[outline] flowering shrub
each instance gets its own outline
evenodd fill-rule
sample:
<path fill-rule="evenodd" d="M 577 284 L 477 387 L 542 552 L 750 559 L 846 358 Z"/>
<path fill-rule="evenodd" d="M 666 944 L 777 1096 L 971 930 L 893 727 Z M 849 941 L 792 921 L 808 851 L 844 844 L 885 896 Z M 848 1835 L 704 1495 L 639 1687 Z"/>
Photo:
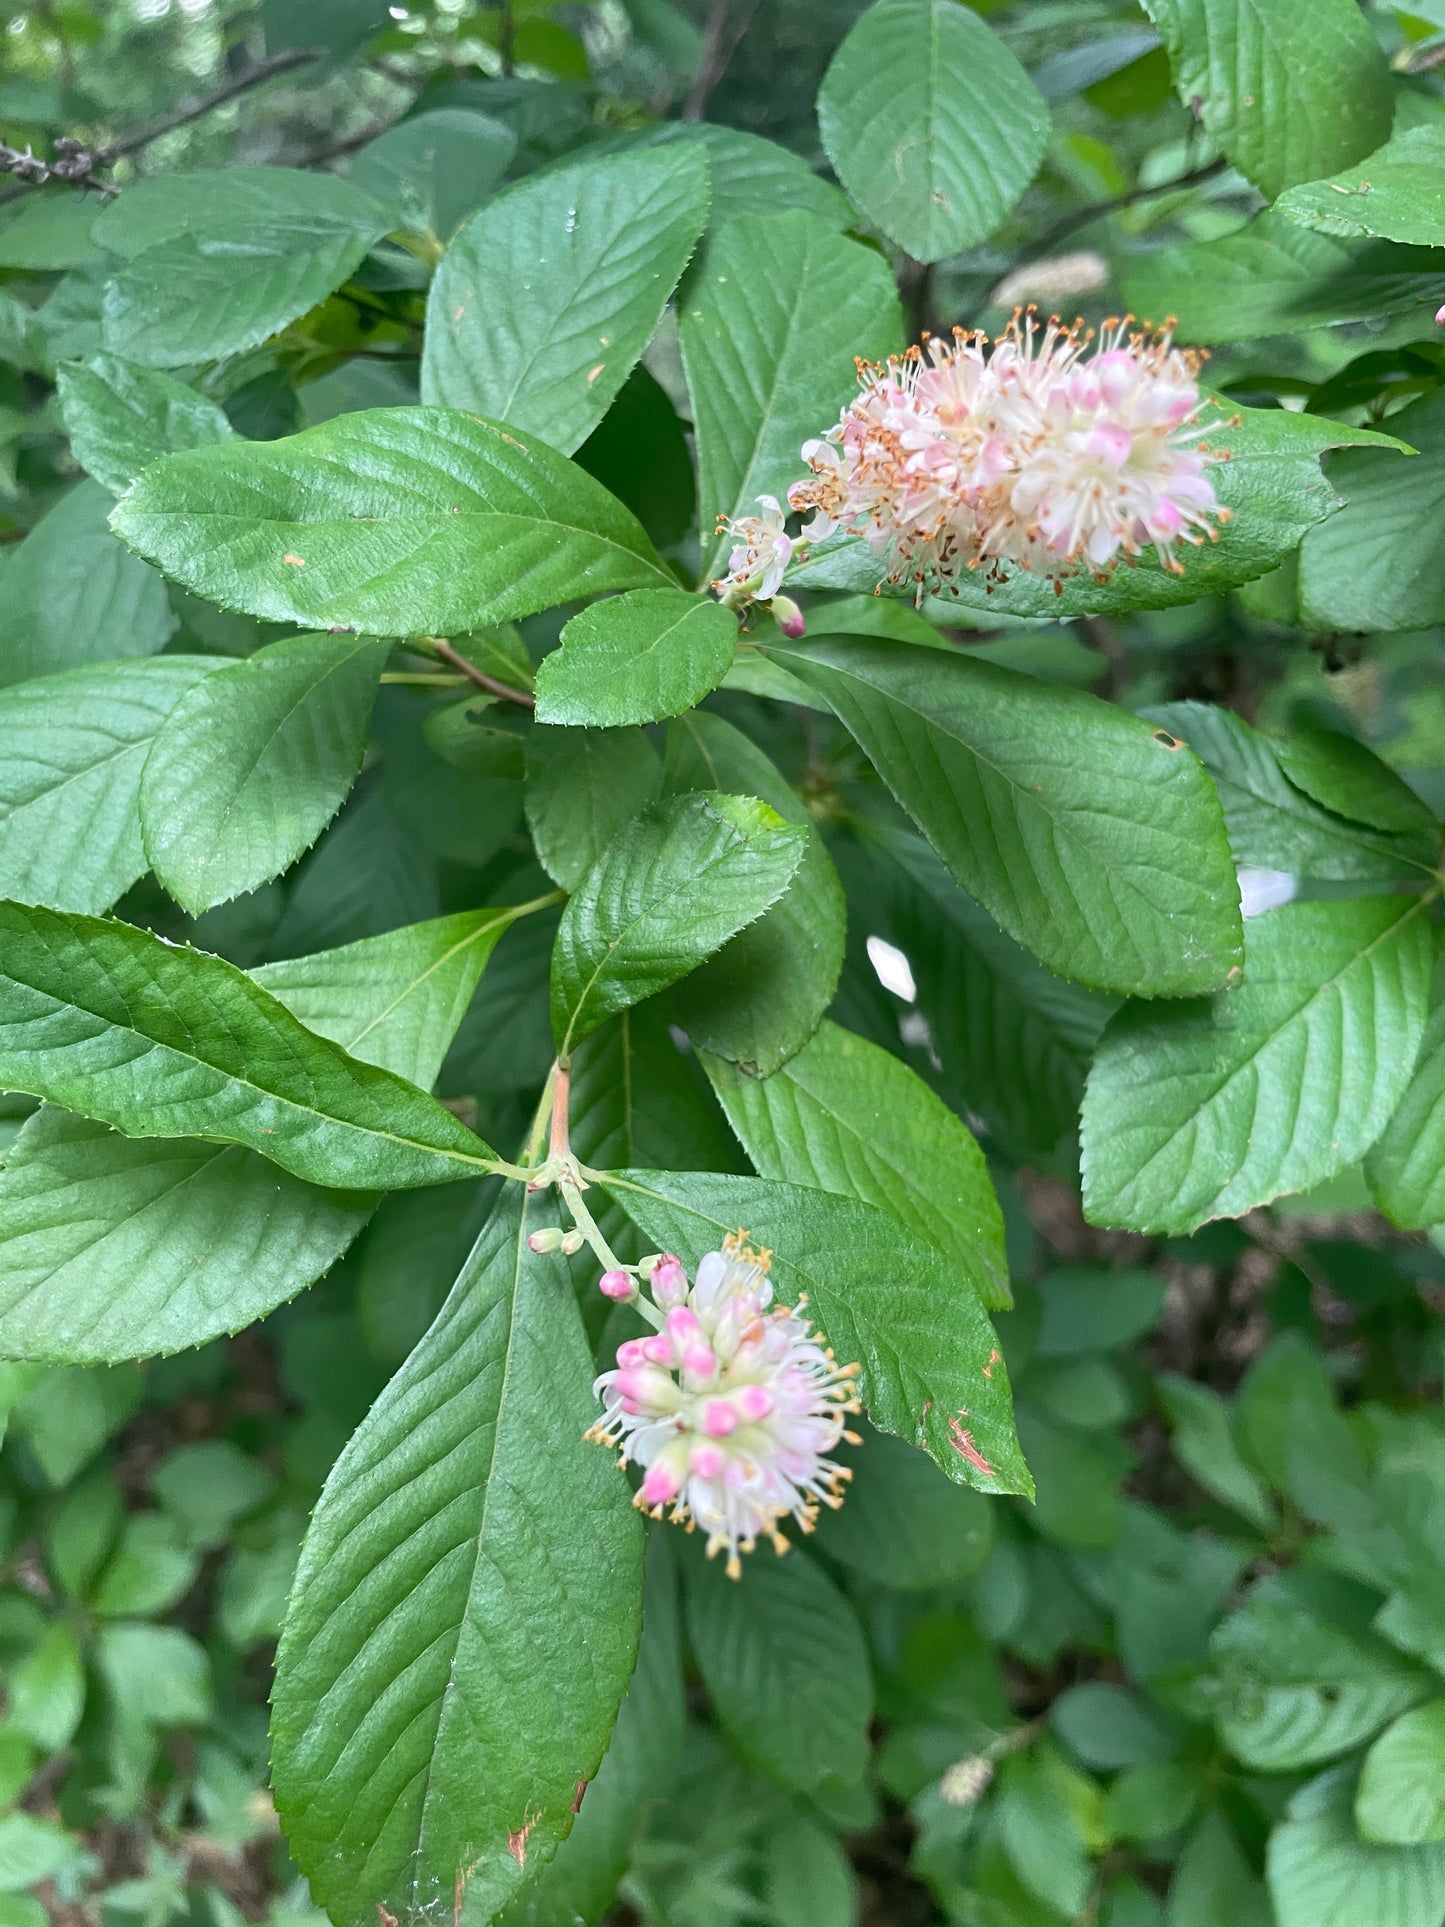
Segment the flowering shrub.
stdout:
<path fill-rule="evenodd" d="M 1441 1927 L 1445 1919 L 1445 1053 L 1439 957 L 1445 706 L 1443 31 L 1384 0 L 1062 0 L 1061 5 L 711 0 L 75 4 L 11 21 L 0 101 L 0 1009 L 0 1655 L 0 1925 L 451 1927 L 873 1927 Z"/>

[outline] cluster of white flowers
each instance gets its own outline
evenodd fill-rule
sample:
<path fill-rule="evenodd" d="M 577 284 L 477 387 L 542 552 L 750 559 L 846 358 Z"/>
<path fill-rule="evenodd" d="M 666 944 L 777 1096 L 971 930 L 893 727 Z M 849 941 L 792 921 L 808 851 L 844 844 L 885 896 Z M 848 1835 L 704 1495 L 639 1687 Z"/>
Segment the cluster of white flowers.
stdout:
<path fill-rule="evenodd" d="M 786 534 L 776 501 L 760 497 L 766 514 L 727 525 L 738 543 L 729 574 L 716 585 L 724 600 L 737 603 L 774 598 L 793 553 L 839 529 L 862 536 L 892 582 L 945 595 L 964 573 L 981 569 L 989 581 L 1021 568 L 1055 582 L 1084 571 L 1100 579 L 1151 548 L 1166 569 L 1181 572 L 1177 547 L 1213 539 L 1226 516 L 1205 469 L 1224 457 L 1204 443 L 1197 356 L 1173 346 L 1169 334 L 1131 330 L 1127 321 L 1107 323 L 1098 341 L 1079 325 L 1039 324 L 1029 309 L 995 342 L 960 329 L 884 364 L 859 363 L 861 392 L 826 436 L 802 447 L 811 474 L 788 489 L 790 507 L 811 517 L 795 544 Z"/>
<path fill-rule="evenodd" d="M 617 1366 L 596 1381 L 605 1414 L 589 1434 L 645 1469 L 636 1504 L 659 1519 L 668 1507 L 673 1520 L 704 1531 L 709 1555 L 726 1549 L 730 1576 L 740 1572 L 739 1552 L 750 1552 L 759 1536 L 769 1536 L 780 1553 L 788 1547 L 778 1525 L 790 1515 L 804 1532 L 811 1531 L 821 1503 L 836 1507 L 849 1472 L 827 1456 L 845 1436 L 844 1415 L 859 1410 L 852 1386 L 858 1366 L 839 1367 L 814 1333 L 802 1307 L 772 1306 L 768 1252 L 753 1249 L 738 1235 L 701 1260 L 692 1286 L 678 1258 L 666 1254 L 650 1266 L 650 1289 L 662 1329 L 619 1346 Z M 619 1302 L 637 1302 L 637 1286 L 627 1272 L 604 1273 L 600 1288 Z"/>

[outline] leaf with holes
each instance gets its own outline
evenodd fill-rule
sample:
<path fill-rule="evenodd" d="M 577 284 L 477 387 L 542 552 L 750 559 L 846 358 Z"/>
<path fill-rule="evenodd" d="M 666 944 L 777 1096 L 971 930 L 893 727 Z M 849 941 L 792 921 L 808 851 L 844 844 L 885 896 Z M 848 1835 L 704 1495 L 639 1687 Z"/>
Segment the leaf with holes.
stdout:
<path fill-rule="evenodd" d="M 790 1306 L 806 1295 L 811 1317 L 841 1359 L 861 1363 L 860 1396 L 874 1424 L 921 1447 L 956 1481 L 989 1492 L 1033 1493 L 1032 1483 L 1014 1432 L 1007 1375 L 987 1313 L 942 1256 L 877 1207 L 805 1186 L 715 1174 L 628 1170 L 608 1175 L 603 1184 L 655 1248 L 676 1251 L 690 1266 L 744 1226 L 753 1243 L 772 1249 L 771 1279 L 777 1299 Z"/>
<path fill-rule="evenodd" d="M 146 763 L 139 799 L 146 854 L 160 882 L 192 915 L 251 890 L 287 869 L 315 840 L 340 807 L 361 766 L 378 681 L 391 645 L 369 637 L 303 635 L 268 644 L 244 660 L 219 670 L 181 700 L 156 736 Z"/>
<path fill-rule="evenodd" d="M 975 246 L 999 228 L 1029 185 L 1043 160 L 1052 127 L 1048 104 L 1003 41 L 975 13 L 951 0 L 877 0 L 854 25 L 832 60 L 817 99 L 823 147 L 854 202 L 886 235 L 917 260 L 932 262 Z"/>
<path fill-rule="evenodd" d="M 396 636 L 454 635 L 610 589 L 673 585 L 640 525 L 604 488 L 554 449 L 505 427 L 453 410 L 398 406 L 344 415 L 284 440 L 196 449 L 165 457 L 144 472 L 115 509 L 111 524 L 130 546 L 206 599 L 268 619 Z"/>
<path fill-rule="evenodd" d="M 437 1907 L 487 1921 L 570 1832 L 579 1786 L 598 1770 L 636 1654 L 641 1605 L 641 1526 L 611 1455 L 582 1436 L 598 1409 L 590 1387 L 594 1369 L 564 1261 L 528 1251 L 525 1193 L 508 1188 L 434 1326 L 381 1396 L 338 1460 L 312 1519 L 277 1660 L 273 1724 L 273 1784 L 290 1843 L 317 1899 L 341 1920 L 373 1919 L 379 1907 L 405 1920 Z"/>
<path fill-rule="evenodd" d="M 661 148 L 613 155 L 542 172 L 512 186 L 473 217 L 448 247 L 429 293 L 421 380 L 424 401 L 469 410 L 522 429 L 570 455 L 600 422 L 654 331 L 708 216 L 708 170 L 703 150 L 690 142 Z"/>
<path fill-rule="evenodd" d="M 610 1015 L 657 993 L 689 972 L 778 900 L 800 865 L 805 845 L 804 832 L 755 799 L 698 792 L 652 806 L 621 831 L 580 881 L 564 912 L 552 958 L 551 1015 L 560 1051 L 565 1052 Z"/>
<path fill-rule="evenodd" d="M 1249 920 L 1242 985 L 1176 1008 L 1128 1005 L 1105 1030 L 1086 1088 L 1082 1125 L 1084 1206 L 1090 1222 L 1152 1232 L 1184 1233 L 1217 1216 L 1235 1216 L 1284 1194 L 1308 1190 L 1362 1157 L 1380 1135 L 1406 1090 L 1424 1028 L 1431 962 L 1430 934 L 1422 898 L 1385 897 L 1288 905 Z"/>
<path fill-rule="evenodd" d="M 961 884 L 1015 938 L 1051 968 L 1096 988 L 1175 997 L 1215 987 L 1237 967 L 1240 938 L 1237 886 L 1219 802 L 1201 765 L 1177 740 L 1091 695 L 933 649 L 863 637 L 837 637 L 799 645 L 770 645 L 769 653 L 827 700 Z"/>

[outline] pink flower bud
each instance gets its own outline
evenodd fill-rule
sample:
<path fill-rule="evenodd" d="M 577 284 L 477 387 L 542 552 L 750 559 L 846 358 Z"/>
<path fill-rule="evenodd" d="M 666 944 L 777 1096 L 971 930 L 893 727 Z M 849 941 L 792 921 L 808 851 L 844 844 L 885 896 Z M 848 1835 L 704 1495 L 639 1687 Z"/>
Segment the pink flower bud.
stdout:
<path fill-rule="evenodd" d="M 663 1254 L 653 1267 L 650 1279 L 653 1299 L 664 1310 L 683 1305 L 687 1294 L 688 1283 L 685 1271 L 677 1257 L 670 1254 Z"/>
<path fill-rule="evenodd" d="M 642 1482 L 640 1497 L 648 1505 L 664 1504 L 674 1500 L 681 1488 L 681 1480 L 665 1460 L 657 1460 L 649 1467 Z"/>
<path fill-rule="evenodd" d="M 741 1417 L 747 1422 L 756 1423 L 768 1418 L 774 1410 L 776 1402 L 772 1393 L 762 1384 L 750 1384 L 742 1387 L 734 1396 L 734 1403 Z"/>
<path fill-rule="evenodd" d="M 536 1231 L 529 1236 L 527 1241 L 530 1251 L 539 1254 L 551 1253 L 563 1248 L 563 1233 L 559 1227 L 547 1227 Z"/>
<path fill-rule="evenodd" d="M 775 594 L 769 604 L 771 613 L 781 632 L 792 640 L 804 636 L 806 625 L 804 616 L 798 604 L 791 598 L 782 594 Z"/>
<path fill-rule="evenodd" d="M 640 1341 L 643 1356 L 651 1363 L 670 1368 L 675 1366 L 677 1362 L 676 1350 L 671 1341 L 665 1334 L 654 1334 Z"/>
<path fill-rule="evenodd" d="M 634 1339 L 625 1341 L 619 1345 L 617 1353 L 618 1365 L 623 1368 L 636 1367 L 648 1362 L 644 1341 Z"/>
<path fill-rule="evenodd" d="M 703 1339 L 702 1329 L 694 1312 L 685 1306 L 678 1306 L 668 1311 L 666 1318 L 667 1333 L 681 1350 Z"/>
<path fill-rule="evenodd" d="M 628 1302 L 637 1296 L 637 1288 L 633 1279 L 624 1270 L 614 1269 L 604 1273 L 599 1282 L 599 1288 L 606 1297 L 620 1302 Z"/>
<path fill-rule="evenodd" d="M 712 1480 L 720 1478 L 726 1463 L 725 1454 L 718 1445 L 706 1443 L 698 1443 L 691 1448 L 689 1463 L 691 1472 L 701 1478 Z"/>
<path fill-rule="evenodd" d="M 726 1438 L 738 1428 L 739 1417 L 732 1404 L 722 1399 L 710 1400 L 704 1409 L 702 1420 L 703 1429 L 707 1435 L 715 1439 Z"/>

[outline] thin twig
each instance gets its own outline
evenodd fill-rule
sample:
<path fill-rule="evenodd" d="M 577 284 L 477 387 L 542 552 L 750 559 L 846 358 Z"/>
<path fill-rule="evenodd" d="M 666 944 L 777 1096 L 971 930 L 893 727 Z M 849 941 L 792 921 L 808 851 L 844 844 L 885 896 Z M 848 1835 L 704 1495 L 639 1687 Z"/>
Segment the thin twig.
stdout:
<path fill-rule="evenodd" d="M 1029 259 L 1039 258 L 1060 241 L 1073 236 L 1105 216 L 1145 199 L 1178 190 L 1190 188 L 1225 171 L 1231 164 L 1226 157 L 1221 156 L 1204 166 L 1171 181 L 1133 189 L 1087 208 L 1075 210 L 1030 243 L 1027 252 Z"/>
<path fill-rule="evenodd" d="M 535 698 L 530 692 L 515 688 L 483 672 L 470 662 L 447 641 L 433 637 L 425 639 L 426 645 L 442 660 L 447 662 L 477 687 L 501 699 L 513 702 L 529 709 L 535 707 Z"/>
<path fill-rule="evenodd" d="M 681 115 L 684 121 L 697 122 L 703 119 L 709 97 L 729 66 L 757 11 L 759 0 L 743 0 L 729 37 L 727 30 L 730 14 L 730 0 L 711 0 L 702 36 L 698 68 Z"/>
<path fill-rule="evenodd" d="M 1 202 L 56 180 L 111 195 L 118 191 L 114 183 L 97 175 L 96 168 L 110 168 L 117 159 L 135 153 L 168 132 L 188 124 L 266 80 L 318 58 L 318 49 L 293 49 L 262 60 L 205 94 L 182 104 L 153 123 L 110 141 L 90 146 L 69 135 L 55 138 L 53 159 L 45 160 L 0 142 L 0 171 L 16 176 L 17 187 L 0 198 Z"/>
<path fill-rule="evenodd" d="M 502 76 L 511 78 L 515 73 L 515 48 L 516 24 L 512 0 L 501 0 L 498 33 L 498 51 L 500 58 Z"/>

